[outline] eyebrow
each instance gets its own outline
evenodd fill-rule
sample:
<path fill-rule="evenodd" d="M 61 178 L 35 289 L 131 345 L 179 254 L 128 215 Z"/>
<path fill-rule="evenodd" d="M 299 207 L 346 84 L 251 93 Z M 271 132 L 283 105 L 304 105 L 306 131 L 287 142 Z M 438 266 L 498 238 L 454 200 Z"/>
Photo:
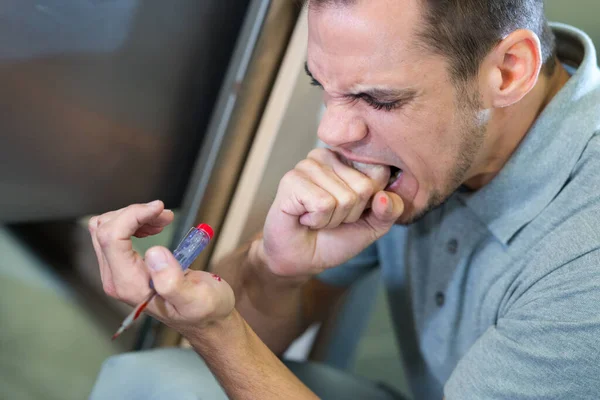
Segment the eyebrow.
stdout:
<path fill-rule="evenodd" d="M 405 101 L 411 100 L 417 96 L 416 90 L 412 89 L 402 89 L 382 88 L 378 88 L 370 88 L 357 93 L 350 93 L 346 96 L 356 97 L 354 98 L 369 97 L 375 99 L 397 99 Z M 314 83 L 322 87 L 321 83 L 316 80 L 309 69 L 307 61 L 305 63 L 304 68 L 307 75 L 312 79 Z"/>

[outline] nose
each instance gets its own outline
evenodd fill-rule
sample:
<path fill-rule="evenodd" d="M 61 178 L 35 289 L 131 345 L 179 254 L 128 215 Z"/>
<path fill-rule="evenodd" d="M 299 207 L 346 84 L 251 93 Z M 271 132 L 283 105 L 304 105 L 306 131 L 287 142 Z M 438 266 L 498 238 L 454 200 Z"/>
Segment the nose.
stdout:
<path fill-rule="evenodd" d="M 341 105 L 329 104 L 324 113 L 318 129 L 318 135 L 319 139 L 328 145 L 334 147 L 338 147 L 360 141 L 367 135 L 368 130 L 364 121 L 358 116 L 350 112 Z"/>

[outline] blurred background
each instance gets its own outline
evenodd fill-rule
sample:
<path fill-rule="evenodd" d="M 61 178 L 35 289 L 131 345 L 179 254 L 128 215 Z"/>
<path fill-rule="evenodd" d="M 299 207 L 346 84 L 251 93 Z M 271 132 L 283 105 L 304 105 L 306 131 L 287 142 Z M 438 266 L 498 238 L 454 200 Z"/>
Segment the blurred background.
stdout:
<path fill-rule="evenodd" d="M 130 309 L 104 296 L 87 227 L 88 217 L 134 203 L 162 199 L 176 214 L 176 222 L 160 235 L 133 242 L 139 253 L 156 244 L 172 247 L 191 225 L 206 221 L 215 227 L 217 237 L 192 268 L 204 269 L 259 230 L 281 176 L 317 144 L 316 133 L 321 107 L 321 93 L 310 85 L 303 71 L 306 43 L 306 17 L 295 1 L 285 0 L 190 0 L 152 1 L 130 0 L 0 0 L 0 279 L 0 399 L 86 399 L 104 360 L 112 354 L 161 346 L 185 346 L 177 335 L 147 317 L 114 343 L 109 339 Z M 314 346 L 316 326 L 288 352 L 289 358 L 318 360 L 406 391 L 400 359 L 389 321 L 386 300 L 375 273 L 355 290 L 370 295 L 366 302 L 362 296 L 351 334 L 323 326 Z M 600 29 L 595 18 L 600 11 L 600 3 L 593 0 L 546 0 L 549 19 L 569 23 L 583 29 L 600 44 Z"/>

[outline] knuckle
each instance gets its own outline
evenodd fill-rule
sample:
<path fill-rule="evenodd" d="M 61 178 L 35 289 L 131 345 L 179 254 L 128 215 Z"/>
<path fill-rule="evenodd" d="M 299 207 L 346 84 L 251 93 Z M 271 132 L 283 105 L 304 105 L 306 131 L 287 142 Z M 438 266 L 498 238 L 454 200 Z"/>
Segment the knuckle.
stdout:
<path fill-rule="evenodd" d="M 97 216 L 96 219 L 96 226 L 97 228 L 101 226 L 107 222 L 109 218 L 108 217 L 106 214 L 102 214 L 104 215 Z"/>
<path fill-rule="evenodd" d="M 119 298 L 116 288 L 112 282 L 104 281 L 102 286 L 105 293 L 107 295 L 114 298 Z"/>
<path fill-rule="evenodd" d="M 137 208 L 141 206 L 141 204 L 135 203 L 131 204 L 130 204 L 126 206 L 125 206 L 123 210 L 125 211 L 126 210 L 131 210 Z"/>
<path fill-rule="evenodd" d="M 115 238 L 115 234 L 112 230 L 107 228 L 106 225 L 103 225 L 98 228 L 97 232 L 97 236 L 98 242 L 101 247 L 105 248 L 111 245 Z"/>
<path fill-rule="evenodd" d="M 371 181 L 367 179 L 362 179 L 354 184 L 354 189 L 359 199 L 363 201 L 367 200 L 372 196 L 374 191 L 374 187 Z"/>
<path fill-rule="evenodd" d="M 159 294 L 166 296 L 168 296 L 178 291 L 180 284 L 180 280 L 178 274 L 182 271 L 177 271 L 173 269 L 168 268 L 153 276 L 154 287 Z"/>
<path fill-rule="evenodd" d="M 324 148 L 315 148 L 309 152 L 307 157 L 309 158 L 318 159 L 322 159 L 328 156 L 328 150 Z"/>
<path fill-rule="evenodd" d="M 298 182 L 298 181 L 302 179 L 302 175 L 298 170 L 294 169 L 289 171 L 282 177 L 280 184 L 280 187 L 284 187 L 291 186 Z"/>
<path fill-rule="evenodd" d="M 127 206 L 116 212 L 116 218 L 135 218 L 139 215 L 145 211 L 145 206 L 142 204 L 131 204 Z"/>
<path fill-rule="evenodd" d="M 358 198 L 356 194 L 349 192 L 345 192 L 345 193 L 339 196 L 337 203 L 337 207 L 343 210 L 348 210 L 353 208 L 353 207 L 356 203 Z"/>
<path fill-rule="evenodd" d="M 98 228 L 108 223 L 112 220 L 113 220 L 115 216 L 115 212 L 111 211 L 103 214 L 96 217 L 97 219 L 96 228 Z"/>
<path fill-rule="evenodd" d="M 354 215 L 349 217 L 344 220 L 345 223 L 353 223 L 357 222 L 360 218 L 360 215 Z"/>
<path fill-rule="evenodd" d="M 326 213 L 324 212 L 329 212 L 335 208 L 337 204 L 336 200 L 331 196 L 327 195 L 321 195 L 316 201 L 315 207 L 317 212 Z"/>
<path fill-rule="evenodd" d="M 88 230 L 92 233 L 95 231 L 98 225 L 98 218 L 97 216 L 93 216 L 88 222 Z"/>
<path fill-rule="evenodd" d="M 298 171 L 294 169 L 293 169 L 289 171 L 283 176 L 282 181 L 292 181 L 298 179 L 298 178 L 300 175 Z"/>
<path fill-rule="evenodd" d="M 142 207 L 141 205 L 137 204 L 131 204 L 127 206 L 118 214 L 128 214 L 133 212 L 134 213 Z"/>
<path fill-rule="evenodd" d="M 159 280 L 155 280 L 155 287 L 158 293 L 166 297 L 176 292 L 177 290 L 177 282 L 173 277 L 169 276 Z"/>
<path fill-rule="evenodd" d="M 114 298 L 120 300 L 120 301 L 124 301 L 126 296 L 126 291 L 123 290 L 123 288 L 116 286 L 114 288 Z"/>
<path fill-rule="evenodd" d="M 296 169 L 302 170 L 305 171 L 311 171 L 319 168 L 320 164 L 316 161 L 314 159 L 308 158 L 303 160 L 302 160 L 296 165 Z"/>

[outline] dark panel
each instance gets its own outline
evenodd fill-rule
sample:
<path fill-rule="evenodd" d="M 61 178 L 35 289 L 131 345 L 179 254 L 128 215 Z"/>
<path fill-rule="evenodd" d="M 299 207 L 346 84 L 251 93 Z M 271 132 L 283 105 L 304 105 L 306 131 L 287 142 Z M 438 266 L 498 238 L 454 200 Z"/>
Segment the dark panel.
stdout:
<path fill-rule="evenodd" d="M 70 218 L 161 198 L 171 207 L 178 206 L 209 120 L 248 5 L 248 0 L 45 0 L 0 0 L 0 221 L 17 221 Z"/>

